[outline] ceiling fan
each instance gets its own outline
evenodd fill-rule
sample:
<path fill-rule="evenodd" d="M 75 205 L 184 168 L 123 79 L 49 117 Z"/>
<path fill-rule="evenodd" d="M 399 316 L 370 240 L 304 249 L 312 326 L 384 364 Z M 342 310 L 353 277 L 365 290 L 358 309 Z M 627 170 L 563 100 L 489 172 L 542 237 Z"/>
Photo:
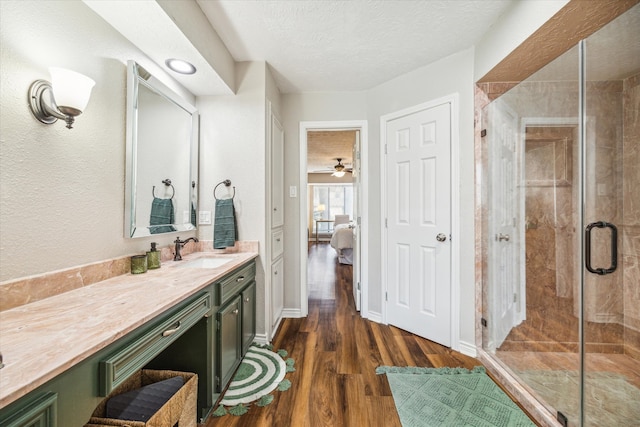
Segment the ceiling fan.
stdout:
<path fill-rule="evenodd" d="M 341 163 L 342 159 L 341 158 L 337 158 L 338 163 L 334 167 L 334 171 L 332 174 L 332 176 L 340 177 L 344 176 L 346 172 L 352 173 L 353 172 L 352 168 L 347 168 Z"/>

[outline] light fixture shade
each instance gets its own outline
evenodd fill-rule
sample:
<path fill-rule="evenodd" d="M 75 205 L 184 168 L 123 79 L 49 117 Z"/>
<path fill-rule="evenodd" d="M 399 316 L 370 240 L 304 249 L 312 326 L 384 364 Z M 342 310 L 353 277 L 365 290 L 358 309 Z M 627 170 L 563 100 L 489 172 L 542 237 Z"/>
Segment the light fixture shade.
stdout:
<path fill-rule="evenodd" d="M 345 175 L 345 171 L 343 170 L 339 171 L 336 171 L 332 173 L 333 176 L 338 177 L 343 177 Z"/>
<path fill-rule="evenodd" d="M 95 81 L 85 75 L 66 69 L 54 67 L 50 67 L 51 83 L 55 102 L 59 110 L 68 115 L 76 116 L 84 111 L 88 103 Z"/>

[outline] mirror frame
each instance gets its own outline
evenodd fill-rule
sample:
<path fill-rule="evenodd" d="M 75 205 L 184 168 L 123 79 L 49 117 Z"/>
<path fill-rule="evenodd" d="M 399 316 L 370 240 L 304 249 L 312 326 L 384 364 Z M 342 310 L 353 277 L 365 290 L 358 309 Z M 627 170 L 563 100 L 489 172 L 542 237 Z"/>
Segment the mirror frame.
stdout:
<path fill-rule="evenodd" d="M 136 188 L 139 162 L 138 155 L 138 92 L 141 85 L 175 105 L 191 115 L 191 132 L 189 144 L 190 149 L 189 164 L 184 166 L 189 169 L 190 185 L 188 189 L 179 188 L 178 191 L 187 191 L 192 205 L 187 207 L 190 213 L 193 208 L 197 215 L 198 205 L 197 195 L 198 171 L 199 129 L 199 116 L 197 108 L 165 85 L 134 61 L 130 60 L 127 63 L 126 136 L 125 189 L 125 207 L 124 234 L 125 238 L 131 238 L 154 237 L 172 233 L 197 230 L 197 224 L 189 222 L 180 221 L 178 213 L 186 211 L 183 206 L 174 206 L 175 212 L 175 223 L 171 225 L 174 230 L 159 233 L 141 232 L 148 229 L 149 223 L 144 225 L 136 224 L 137 196 L 139 191 L 150 191 Z"/>

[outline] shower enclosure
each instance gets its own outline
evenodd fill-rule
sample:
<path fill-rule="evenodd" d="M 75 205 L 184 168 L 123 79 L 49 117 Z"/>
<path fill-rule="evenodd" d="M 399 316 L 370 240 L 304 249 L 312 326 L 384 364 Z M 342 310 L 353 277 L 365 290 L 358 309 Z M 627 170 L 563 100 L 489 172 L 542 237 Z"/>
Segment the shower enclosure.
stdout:
<path fill-rule="evenodd" d="M 565 426 L 640 426 L 640 5 L 635 6 L 569 51 L 486 106 L 482 111 L 483 147 L 485 159 L 483 206 L 487 207 L 483 227 L 486 274 L 483 280 L 483 349 Z"/>

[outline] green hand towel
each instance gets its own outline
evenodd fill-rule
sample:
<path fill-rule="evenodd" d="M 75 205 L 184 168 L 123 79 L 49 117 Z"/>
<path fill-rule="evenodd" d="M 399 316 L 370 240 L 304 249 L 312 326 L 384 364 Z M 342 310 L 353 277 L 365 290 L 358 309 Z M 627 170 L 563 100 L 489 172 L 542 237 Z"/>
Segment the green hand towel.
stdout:
<path fill-rule="evenodd" d="M 215 218 L 213 242 L 215 249 L 222 249 L 234 246 L 237 239 L 237 227 L 233 202 L 232 198 L 226 199 L 217 199 L 215 205 Z"/>
<path fill-rule="evenodd" d="M 172 225 L 174 222 L 174 211 L 172 199 L 162 199 L 154 197 L 152 204 L 150 218 L 150 225 L 149 229 L 151 234 L 155 234 L 175 231 L 175 229 Z"/>

